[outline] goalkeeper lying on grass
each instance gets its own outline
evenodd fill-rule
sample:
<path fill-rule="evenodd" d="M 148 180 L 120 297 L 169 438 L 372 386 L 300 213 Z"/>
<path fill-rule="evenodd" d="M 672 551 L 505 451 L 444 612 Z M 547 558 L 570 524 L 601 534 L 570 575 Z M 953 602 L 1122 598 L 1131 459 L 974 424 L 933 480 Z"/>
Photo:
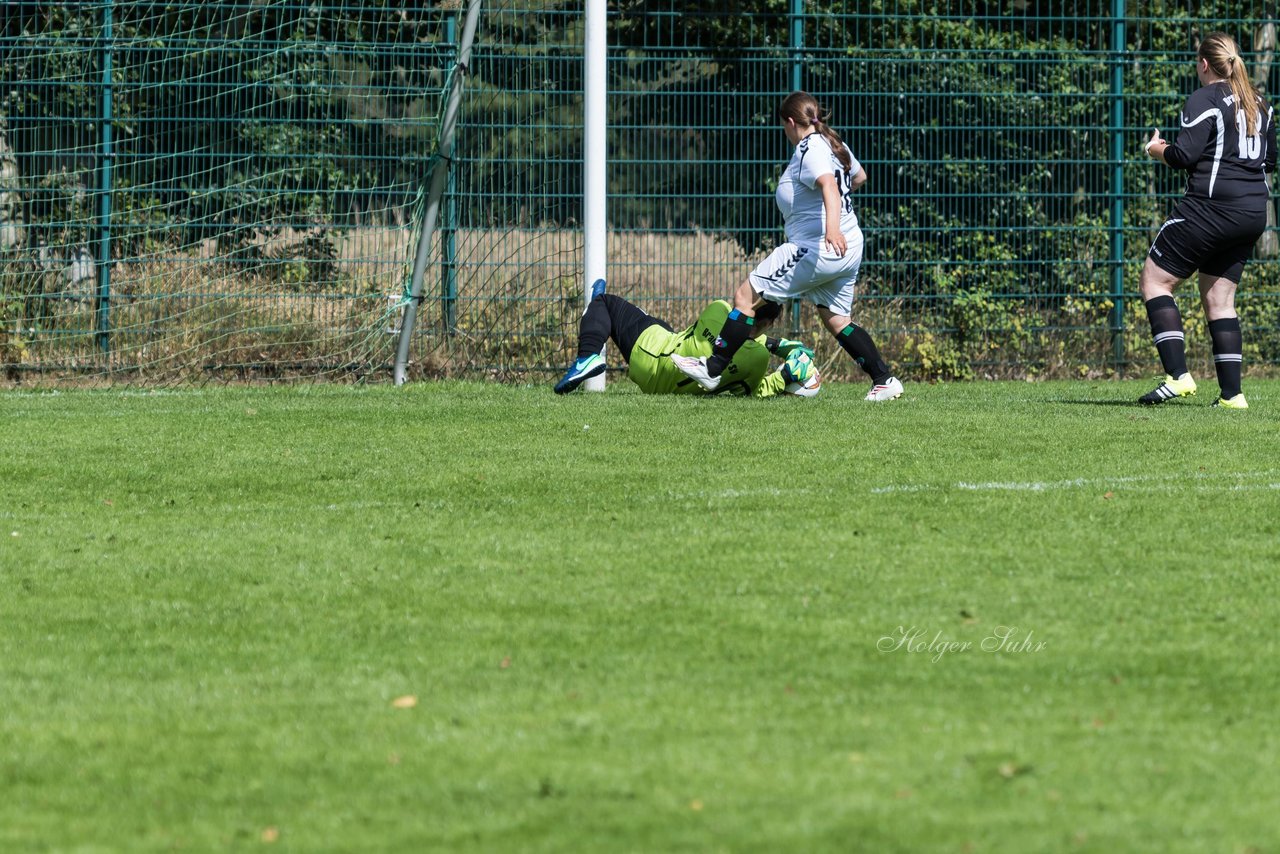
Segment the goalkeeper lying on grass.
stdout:
<path fill-rule="evenodd" d="M 726 381 L 710 393 L 678 370 L 669 358 L 672 353 L 694 357 L 709 355 L 731 308 L 727 301 L 715 301 L 707 306 L 694 324 L 679 332 L 618 296 L 604 293 L 601 280 L 580 322 L 578 356 L 554 388 L 559 395 L 575 390 L 584 380 L 603 373 L 607 366 L 601 354 L 607 338 L 611 337 L 629 366 L 629 378 L 647 393 L 706 394 L 726 393 L 769 397 L 784 393 L 805 397 L 817 396 L 821 382 L 811 351 L 798 342 L 758 335 L 744 343 L 724 372 Z M 781 314 L 782 305 L 766 301 L 756 308 L 755 329 L 760 331 Z M 771 352 L 785 359 L 782 368 L 767 374 Z"/>

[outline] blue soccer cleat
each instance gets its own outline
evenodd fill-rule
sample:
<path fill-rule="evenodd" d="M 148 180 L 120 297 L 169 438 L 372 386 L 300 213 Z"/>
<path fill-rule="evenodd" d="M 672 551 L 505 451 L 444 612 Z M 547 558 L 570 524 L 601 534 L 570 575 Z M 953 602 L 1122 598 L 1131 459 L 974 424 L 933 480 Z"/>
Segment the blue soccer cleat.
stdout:
<path fill-rule="evenodd" d="M 606 364 L 601 354 L 593 354 L 576 360 L 568 369 L 554 388 L 555 393 L 564 394 L 574 391 L 579 385 L 587 379 L 604 373 L 606 369 Z"/>
<path fill-rule="evenodd" d="M 600 278 L 593 283 L 590 294 L 590 298 L 593 299 L 605 293 L 606 289 L 606 281 L 604 278 Z"/>

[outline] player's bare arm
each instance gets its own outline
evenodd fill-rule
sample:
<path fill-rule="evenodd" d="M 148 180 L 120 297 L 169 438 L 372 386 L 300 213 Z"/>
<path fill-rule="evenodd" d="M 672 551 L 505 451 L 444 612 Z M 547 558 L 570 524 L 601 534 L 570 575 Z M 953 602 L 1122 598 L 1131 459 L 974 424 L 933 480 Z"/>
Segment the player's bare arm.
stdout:
<path fill-rule="evenodd" d="M 1145 146 L 1145 150 L 1149 157 L 1160 162 L 1165 162 L 1164 157 L 1164 152 L 1168 145 L 1167 141 L 1163 139 L 1158 129 L 1153 129 L 1152 134 Z"/>
<path fill-rule="evenodd" d="M 841 256 L 845 255 L 848 249 L 847 242 L 840 229 L 841 215 L 841 196 L 837 179 L 833 174 L 828 173 L 817 177 L 817 183 L 822 191 L 826 222 L 825 241 L 834 253 Z"/>

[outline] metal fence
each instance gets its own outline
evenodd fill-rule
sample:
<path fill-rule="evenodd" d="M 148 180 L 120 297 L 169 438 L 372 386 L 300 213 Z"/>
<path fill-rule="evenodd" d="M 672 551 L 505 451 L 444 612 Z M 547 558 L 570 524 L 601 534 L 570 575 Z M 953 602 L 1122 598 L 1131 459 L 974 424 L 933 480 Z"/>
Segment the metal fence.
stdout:
<path fill-rule="evenodd" d="M 1150 127 L 1174 131 L 1181 102 L 1197 86 L 1192 59 L 1200 36 L 1219 28 L 1237 36 L 1258 86 L 1273 90 L 1274 4 L 879 0 L 861 3 L 764 0 L 713 13 L 670 2 L 616 4 L 609 12 L 609 288 L 675 325 L 689 322 L 708 299 L 726 296 L 782 236 L 771 192 L 790 151 L 772 112 L 786 92 L 804 88 L 822 99 L 870 178 L 855 200 L 868 241 L 855 317 L 876 333 L 889 360 L 918 377 L 1078 376 L 1154 370 L 1155 354 L 1135 286 L 1150 240 L 1182 186 L 1180 176 L 1142 155 Z M 5 328 L 0 361 L 17 376 L 219 374 L 389 377 L 390 294 L 401 293 L 414 230 L 414 198 L 426 170 L 461 9 L 370 0 L 306 3 L 246 2 L 191 4 L 31 3 L 11 4 L 0 52 L 5 126 L 0 132 L 0 277 Z M 582 12 L 576 3 L 487 4 L 470 66 L 454 165 L 414 347 L 418 375 L 558 371 L 572 354 L 581 299 Z M 1247 272 L 1239 300 L 1249 364 L 1280 362 L 1280 266 L 1270 231 Z M 793 335 L 813 340 L 835 376 L 848 368 L 807 306 L 786 316 Z M 1190 358 L 1208 365 L 1208 338 L 1190 285 L 1184 295 Z M 108 31 L 103 13 L 129 6 Z"/>

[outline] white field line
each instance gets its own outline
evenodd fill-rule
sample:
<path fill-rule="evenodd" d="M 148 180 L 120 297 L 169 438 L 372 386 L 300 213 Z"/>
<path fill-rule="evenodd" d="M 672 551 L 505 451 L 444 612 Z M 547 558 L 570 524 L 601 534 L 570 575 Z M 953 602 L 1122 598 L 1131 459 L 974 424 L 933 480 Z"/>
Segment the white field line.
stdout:
<path fill-rule="evenodd" d="M 1147 475 L 1092 478 L 1077 478 L 1053 481 L 993 481 L 979 482 L 959 481 L 949 485 L 915 483 L 887 485 L 870 489 L 871 494 L 909 493 L 949 489 L 978 492 L 997 491 L 1040 492 L 1063 490 L 1122 486 L 1139 491 L 1164 491 L 1189 482 L 1202 482 L 1195 488 L 1199 491 L 1248 491 L 1280 489 L 1280 483 L 1238 483 L 1242 480 L 1255 480 L 1274 477 L 1276 470 L 1267 471 L 1171 473 Z"/>
<path fill-rule="evenodd" d="M 764 486 L 740 489 L 706 490 L 679 492 L 667 492 L 647 496 L 646 500 L 670 501 L 717 500 L 744 498 L 776 498 L 812 495 L 814 491 L 804 487 L 784 489 Z"/>

